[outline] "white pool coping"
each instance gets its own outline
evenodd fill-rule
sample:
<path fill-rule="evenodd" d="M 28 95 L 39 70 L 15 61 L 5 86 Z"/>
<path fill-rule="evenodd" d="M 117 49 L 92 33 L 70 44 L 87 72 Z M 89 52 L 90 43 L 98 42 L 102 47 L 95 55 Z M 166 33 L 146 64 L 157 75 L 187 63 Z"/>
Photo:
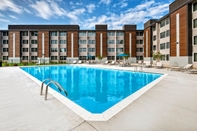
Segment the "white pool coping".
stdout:
<path fill-rule="evenodd" d="M 163 74 L 163 75 L 145 86 L 139 90 L 122 100 L 118 103 L 113 106 L 104 112 L 100 114 L 93 114 L 89 112 L 75 103 L 70 100 L 64 96 L 57 92 L 51 88 L 48 88 L 48 92 L 69 108 L 74 112 L 85 120 L 88 121 L 107 121 L 134 101 L 151 88 L 159 82 L 169 74 Z M 20 70 L 31 79 L 41 86 L 42 82 L 40 81 L 36 78 L 32 76 L 26 72 L 19 68 L 18 69 Z M 93 68 L 97 68 L 99 67 L 95 67 Z M 117 68 L 114 68 L 111 70 L 115 69 Z M 45 87 L 46 87 L 45 83 L 44 86 Z M 100 67 L 98 68 L 103 68 L 101 67 Z M 122 70 L 124 70 L 123 68 Z M 150 71 L 149 73 L 151 73 Z M 43 91 L 45 91 L 44 89 Z"/>

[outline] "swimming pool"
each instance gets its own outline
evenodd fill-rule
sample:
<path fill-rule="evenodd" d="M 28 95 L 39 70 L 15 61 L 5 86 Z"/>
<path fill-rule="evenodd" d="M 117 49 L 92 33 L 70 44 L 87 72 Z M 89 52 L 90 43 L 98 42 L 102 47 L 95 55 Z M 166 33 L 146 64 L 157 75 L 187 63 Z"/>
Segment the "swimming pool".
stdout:
<path fill-rule="evenodd" d="M 36 67 L 21 67 L 21 69 L 28 73 L 39 80 L 42 81 L 47 78 L 50 78 L 58 82 L 68 93 L 68 99 L 69 99 L 83 108 L 89 112 L 93 114 L 101 114 L 121 101 L 142 88 L 153 81 L 159 78 L 162 74 L 151 73 L 139 72 L 124 71 L 120 70 L 114 70 L 99 68 L 94 68 L 79 66 L 38 66 Z M 55 90 L 59 92 L 54 86 L 50 86 Z"/>

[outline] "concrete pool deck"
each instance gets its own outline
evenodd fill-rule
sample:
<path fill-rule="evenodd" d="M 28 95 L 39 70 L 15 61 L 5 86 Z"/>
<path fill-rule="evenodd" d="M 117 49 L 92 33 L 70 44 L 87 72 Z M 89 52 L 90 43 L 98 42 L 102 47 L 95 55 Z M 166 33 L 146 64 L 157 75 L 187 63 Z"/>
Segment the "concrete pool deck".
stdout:
<path fill-rule="evenodd" d="M 40 85 L 36 84 L 35 82 L 25 75 L 16 67 L 1 67 L 0 72 L 0 131 L 10 131 L 14 130 L 25 131 L 76 131 L 139 131 L 178 131 L 196 131 L 197 129 L 197 74 L 191 74 L 175 71 L 169 71 L 165 69 L 144 68 L 144 71 L 149 72 L 166 73 L 169 75 L 150 89 L 132 103 L 109 120 L 104 122 L 88 121 L 84 120 L 50 94 L 49 93 L 47 102 L 44 97 L 39 95 L 40 91 Z M 133 67 L 120 67 L 105 65 L 84 65 L 86 66 L 90 66 L 133 70 Z"/>

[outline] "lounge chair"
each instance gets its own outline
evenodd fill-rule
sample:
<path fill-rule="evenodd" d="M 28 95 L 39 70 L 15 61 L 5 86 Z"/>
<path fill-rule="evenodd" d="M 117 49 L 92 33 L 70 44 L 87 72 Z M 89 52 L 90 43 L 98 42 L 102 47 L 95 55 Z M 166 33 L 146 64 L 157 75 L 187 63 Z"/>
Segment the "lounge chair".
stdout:
<path fill-rule="evenodd" d="M 75 60 L 74 59 L 73 64 L 76 64 L 78 62 Z"/>
<path fill-rule="evenodd" d="M 110 61 L 106 61 L 102 64 L 108 64 L 109 62 Z"/>
<path fill-rule="evenodd" d="M 163 66 L 162 62 L 157 62 L 155 66 L 157 68 L 162 68 Z"/>
<path fill-rule="evenodd" d="M 187 71 L 190 69 L 192 69 L 190 68 L 194 65 L 192 64 L 188 64 L 182 68 L 182 72 Z"/>
<path fill-rule="evenodd" d="M 80 60 L 79 59 L 78 64 L 82 64 L 82 61 Z"/>
<path fill-rule="evenodd" d="M 149 61 L 144 61 L 143 63 L 145 67 L 151 67 L 151 62 Z"/>
<path fill-rule="evenodd" d="M 40 65 L 41 64 L 41 60 L 39 58 L 38 61 L 36 64 L 36 65 Z"/>
<path fill-rule="evenodd" d="M 188 72 L 192 74 L 193 73 L 197 73 L 197 69 L 188 70 L 190 71 Z"/>
<path fill-rule="evenodd" d="M 116 63 L 117 62 L 113 61 L 109 64 L 111 65 L 115 65 Z"/>
<path fill-rule="evenodd" d="M 179 66 L 173 66 L 168 68 L 167 70 L 170 70 L 171 68 L 171 72 L 173 70 L 178 70 L 178 71 L 182 69 L 182 72 L 186 71 L 190 68 L 191 68 L 193 64 L 188 64 L 182 68 Z"/>

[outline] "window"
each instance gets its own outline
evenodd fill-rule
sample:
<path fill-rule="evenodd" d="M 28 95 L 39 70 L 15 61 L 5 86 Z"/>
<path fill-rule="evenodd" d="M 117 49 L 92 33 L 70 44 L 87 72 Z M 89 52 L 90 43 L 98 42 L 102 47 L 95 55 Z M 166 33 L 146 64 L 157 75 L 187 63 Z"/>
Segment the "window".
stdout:
<path fill-rule="evenodd" d="M 79 48 L 79 52 L 86 52 L 86 48 Z"/>
<path fill-rule="evenodd" d="M 143 60 L 143 56 L 137 56 L 137 60 Z"/>
<path fill-rule="evenodd" d="M 62 36 L 66 36 L 66 32 L 60 32 L 59 35 Z"/>
<path fill-rule="evenodd" d="M 60 56 L 60 60 L 66 60 L 67 57 L 65 56 Z"/>
<path fill-rule="evenodd" d="M 168 29 L 166 32 L 166 37 L 168 37 L 170 32 L 169 31 Z"/>
<path fill-rule="evenodd" d="M 143 52 L 143 48 L 138 48 L 137 47 L 136 52 Z"/>
<path fill-rule="evenodd" d="M 8 60 L 8 56 L 3 56 L 3 60 Z"/>
<path fill-rule="evenodd" d="M 79 44 L 86 44 L 86 40 L 79 40 Z"/>
<path fill-rule="evenodd" d="M 197 2 L 195 3 L 193 3 L 193 11 L 196 11 L 197 9 Z"/>
<path fill-rule="evenodd" d="M 55 31 L 53 32 L 51 32 L 51 36 L 57 36 L 57 32 Z"/>
<path fill-rule="evenodd" d="M 95 32 L 88 32 L 88 37 L 94 37 L 95 36 Z"/>
<path fill-rule="evenodd" d="M 51 40 L 51 44 L 57 44 L 57 40 Z"/>
<path fill-rule="evenodd" d="M 95 52 L 95 48 L 88 48 L 88 52 Z"/>
<path fill-rule="evenodd" d="M 124 33 L 122 32 L 117 32 L 117 36 L 124 36 Z"/>
<path fill-rule="evenodd" d="M 22 44 L 28 44 L 28 40 L 22 40 Z"/>
<path fill-rule="evenodd" d="M 110 52 L 114 52 L 116 50 L 113 48 L 108 48 L 107 51 Z"/>
<path fill-rule="evenodd" d="M 143 36 L 143 32 L 137 32 L 137 36 Z"/>
<path fill-rule="evenodd" d="M 115 60 L 115 57 L 113 56 L 107 56 L 107 60 Z"/>
<path fill-rule="evenodd" d="M 8 32 L 4 32 L 3 31 L 2 36 L 8 36 Z"/>
<path fill-rule="evenodd" d="M 87 57 L 85 56 L 79 56 L 79 60 L 87 60 Z"/>
<path fill-rule="evenodd" d="M 107 35 L 110 36 L 115 36 L 115 33 L 113 32 L 108 32 Z"/>
<path fill-rule="evenodd" d="M 8 52 L 8 48 L 3 48 L 3 52 Z"/>
<path fill-rule="evenodd" d="M 194 53 L 194 62 L 197 62 L 197 53 Z"/>
<path fill-rule="evenodd" d="M 197 26 L 197 19 L 194 19 L 193 22 L 193 28 L 196 28 Z"/>
<path fill-rule="evenodd" d="M 166 54 L 166 61 L 169 61 L 169 54 Z"/>
<path fill-rule="evenodd" d="M 123 48 L 116 48 L 116 52 L 123 52 Z"/>
<path fill-rule="evenodd" d="M 31 60 L 37 60 L 37 56 L 31 56 Z"/>
<path fill-rule="evenodd" d="M 95 44 L 95 40 L 88 40 L 88 44 Z"/>
<path fill-rule="evenodd" d="M 51 52 L 58 52 L 58 49 L 56 48 L 51 48 Z"/>
<path fill-rule="evenodd" d="M 170 24 L 169 23 L 169 18 L 167 18 L 166 21 L 166 25 Z"/>
<path fill-rule="evenodd" d="M 157 40 L 156 39 L 156 35 L 153 36 L 153 41 Z"/>
<path fill-rule="evenodd" d="M 116 60 L 123 60 L 123 57 L 121 56 L 116 56 Z"/>
<path fill-rule="evenodd" d="M 108 44 L 115 44 L 114 40 L 107 40 Z"/>
<path fill-rule="evenodd" d="M 165 57 L 166 59 L 165 55 L 162 55 L 162 56 L 161 60 L 165 61 Z"/>
<path fill-rule="evenodd" d="M 154 25 L 152 28 L 152 31 L 155 31 L 156 29 L 156 27 Z"/>
<path fill-rule="evenodd" d="M 23 36 L 28 36 L 28 31 L 22 31 L 21 34 Z"/>
<path fill-rule="evenodd" d="M 165 43 L 161 43 L 160 46 L 160 50 L 165 49 Z"/>
<path fill-rule="evenodd" d="M 160 34 L 160 38 L 165 38 L 165 31 L 161 33 Z"/>
<path fill-rule="evenodd" d="M 31 48 L 31 52 L 37 52 L 37 48 Z"/>
<path fill-rule="evenodd" d="M 124 40 L 116 40 L 116 44 L 124 44 Z"/>
<path fill-rule="evenodd" d="M 3 40 L 3 44 L 8 44 L 8 40 Z"/>
<path fill-rule="evenodd" d="M 153 51 L 157 50 L 156 49 L 156 45 L 153 45 Z"/>
<path fill-rule="evenodd" d="M 38 32 L 36 31 L 32 31 L 31 34 L 31 36 L 38 36 Z"/>
<path fill-rule="evenodd" d="M 169 49 L 170 45 L 170 42 L 167 42 L 166 45 L 166 49 Z"/>
<path fill-rule="evenodd" d="M 22 60 L 28 60 L 28 56 L 22 56 Z"/>
<path fill-rule="evenodd" d="M 57 56 L 51 56 L 51 60 L 57 60 Z"/>
<path fill-rule="evenodd" d="M 66 40 L 60 40 L 60 42 L 59 40 L 60 44 L 66 44 Z"/>
<path fill-rule="evenodd" d="M 86 36 L 86 32 L 79 32 L 79 36 L 81 37 Z"/>
<path fill-rule="evenodd" d="M 160 28 L 163 28 L 161 27 L 165 26 L 165 20 L 162 20 L 160 24 Z"/>
<path fill-rule="evenodd" d="M 60 52 L 66 52 L 66 48 L 60 48 Z"/>
<path fill-rule="evenodd" d="M 143 40 L 137 40 L 137 44 L 143 44 Z"/>
<path fill-rule="evenodd" d="M 197 45 L 197 36 L 194 36 L 194 45 Z"/>
<path fill-rule="evenodd" d="M 37 44 L 37 40 L 31 40 L 31 44 Z"/>
<path fill-rule="evenodd" d="M 22 48 L 22 52 L 28 52 L 28 48 Z"/>

